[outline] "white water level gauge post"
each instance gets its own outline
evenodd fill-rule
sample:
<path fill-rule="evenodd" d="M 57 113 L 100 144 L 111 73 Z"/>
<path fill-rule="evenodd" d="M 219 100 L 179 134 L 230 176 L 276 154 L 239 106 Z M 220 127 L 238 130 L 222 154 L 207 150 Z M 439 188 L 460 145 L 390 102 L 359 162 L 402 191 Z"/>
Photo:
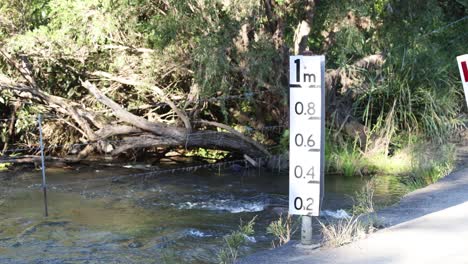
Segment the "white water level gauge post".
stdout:
<path fill-rule="evenodd" d="M 303 215 L 301 240 L 302 244 L 312 244 L 312 216 L 318 216 L 320 211 L 320 206 L 323 190 L 325 130 L 325 87 L 324 83 L 325 67 L 325 56 L 290 56 L 289 66 L 290 68 L 289 85 L 290 89 L 290 142 L 289 197 L 289 214 Z"/>

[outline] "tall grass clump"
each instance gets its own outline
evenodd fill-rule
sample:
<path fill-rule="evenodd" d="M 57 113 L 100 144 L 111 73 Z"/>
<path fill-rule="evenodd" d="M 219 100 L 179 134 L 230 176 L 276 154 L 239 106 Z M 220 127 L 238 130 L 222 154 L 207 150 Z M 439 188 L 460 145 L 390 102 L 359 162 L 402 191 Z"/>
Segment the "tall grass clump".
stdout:
<path fill-rule="evenodd" d="M 254 228 L 256 216 L 249 221 L 250 222 L 244 223 L 241 221 L 239 229 L 224 237 L 224 241 L 225 243 L 223 247 L 218 254 L 218 259 L 220 264 L 232 264 L 236 261 L 239 256 L 241 247 L 245 245 L 249 241 L 249 237 L 254 234 Z"/>
<path fill-rule="evenodd" d="M 318 221 L 322 228 L 322 236 L 323 244 L 328 247 L 338 247 L 347 244 L 365 237 L 366 235 L 375 231 L 379 221 L 373 213 L 375 212 L 374 202 L 375 182 L 371 180 L 364 185 L 360 191 L 356 193 L 352 210 L 351 209 L 352 216 L 337 220 L 333 220 L 325 222 Z"/>
<path fill-rule="evenodd" d="M 322 228 L 322 237 L 324 246 L 329 247 L 338 247 L 352 242 L 365 237 L 370 230 L 370 226 L 365 223 L 361 221 L 359 216 L 352 216 L 352 217 L 341 219 L 335 222 L 324 223 L 320 221 L 319 222 Z"/>
<path fill-rule="evenodd" d="M 275 239 L 272 243 L 273 248 L 281 246 L 287 243 L 291 240 L 292 235 L 297 231 L 298 227 L 298 223 L 293 220 L 292 216 L 288 214 L 287 216 L 280 215 L 278 219 L 270 223 L 270 224 L 267 228 L 267 233 L 274 235 Z"/>
<path fill-rule="evenodd" d="M 371 213 L 375 212 L 374 204 L 375 182 L 372 180 L 368 180 L 363 186 L 360 191 L 356 192 L 354 200 L 354 204 L 352 208 L 352 214 L 354 215 L 358 215 Z"/>
<path fill-rule="evenodd" d="M 361 168 L 372 173 L 408 175 L 406 182 L 415 187 L 430 184 L 447 174 L 453 166 L 452 152 L 444 150 L 440 151 L 436 148 L 447 148 L 449 139 L 465 124 L 460 115 L 464 103 L 457 69 L 453 54 L 462 54 L 466 47 L 457 40 L 466 39 L 466 34 L 462 34 L 467 24 L 466 20 L 447 27 L 443 26 L 461 17 L 447 16 L 447 6 L 441 7 L 437 1 L 396 2 L 392 1 L 387 4 L 400 12 L 382 13 L 377 17 L 383 22 L 378 41 L 369 43 L 384 53 L 385 61 L 380 69 L 353 69 L 352 83 L 349 88 L 354 97 L 352 114 L 365 125 L 368 141 L 365 147 L 361 147 L 362 155 L 353 154 L 361 160 L 349 163 L 350 151 L 340 151 L 335 147 L 336 156 L 343 158 L 333 160 L 333 153 L 329 157 L 333 163 L 341 166 L 341 171 L 348 174 Z M 426 155 L 425 152 L 438 152 L 437 155 Z M 425 161 L 419 161 L 421 155 L 425 157 Z M 425 149 L 416 148 L 417 145 L 424 146 Z M 406 28 L 404 33 L 400 32 L 402 27 Z M 409 26 L 404 27 L 402 21 Z M 353 165 L 351 170 L 349 164 Z"/>
<path fill-rule="evenodd" d="M 416 150 L 419 155 L 415 158 L 412 170 L 408 176 L 402 179 L 403 183 L 408 186 L 410 190 L 415 190 L 436 182 L 450 173 L 455 166 L 456 156 L 455 146 L 452 144 L 446 144 L 444 145 L 436 145 L 432 147 L 427 147 L 423 149 Z"/>
<path fill-rule="evenodd" d="M 348 143 L 342 143 L 336 142 L 332 143 L 331 135 L 327 135 L 325 150 L 326 168 L 327 172 L 335 173 L 339 173 L 349 177 L 360 174 L 363 169 L 362 154 L 356 144 Z"/>

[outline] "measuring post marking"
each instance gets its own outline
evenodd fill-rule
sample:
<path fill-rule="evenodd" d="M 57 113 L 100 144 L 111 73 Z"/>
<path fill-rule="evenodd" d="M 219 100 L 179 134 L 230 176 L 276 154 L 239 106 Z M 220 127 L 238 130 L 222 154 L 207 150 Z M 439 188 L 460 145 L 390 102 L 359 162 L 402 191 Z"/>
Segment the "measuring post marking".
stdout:
<path fill-rule="evenodd" d="M 323 183 L 324 131 L 324 78 L 325 56 L 290 56 L 290 165 L 289 180 L 290 184 L 289 191 L 289 214 L 319 216 L 320 205 Z"/>

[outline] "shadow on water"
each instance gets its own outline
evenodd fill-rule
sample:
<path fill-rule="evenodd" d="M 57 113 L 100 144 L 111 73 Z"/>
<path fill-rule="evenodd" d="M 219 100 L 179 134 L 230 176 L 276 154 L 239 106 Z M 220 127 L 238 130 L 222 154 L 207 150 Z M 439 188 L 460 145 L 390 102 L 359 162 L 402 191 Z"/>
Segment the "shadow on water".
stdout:
<path fill-rule="evenodd" d="M 234 171 L 202 170 L 190 173 L 159 175 L 146 180 L 136 179 L 115 180 L 115 176 L 135 173 L 133 169 L 111 167 L 106 169 L 97 167 L 72 170 L 48 169 L 49 202 L 50 218 L 43 218 L 42 193 L 40 189 L 40 173 L 36 171 L 0 174 L 0 263 L 61 263 L 65 262 L 114 263 L 164 263 L 165 258 L 170 263 L 216 263 L 218 250 L 223 243 L 223 236 L 237 229 L 240 219 L 248 220 L 257 215 L 255 240 L 242 250 L 249 254 L 271 246 L 271 238 L 266 232 L 266 228 L 271 221 L 277 219 L 279 212 L 288 207 L 288 176 L 286 172 L 280 173 L 254 170 L 244 171 Z M 347 178 L 340 175 L 326 175 L 326 194 L 323 207 L 327 210 L 349 208 L 352 204 L 351 196 L 366 182 L 361 178 Z M 378 179 L 376 198 L 380 204 L 395 202 L 404 192 L 395 177 L 385 176 Z"/>
<path fill-rule="evenodd" d="M 353 198 L 357 192 L 361 191 L 362 188 L 371 177 L 349 177 L 339 174 L 327 174 L 325 180 L 325 193 L 323 209 L 336 210 L 344 208 L 351 208 L 353 204 Z M 381 208 L 392 204 L 398 202 L 401 197 L 408 192 L 408 188 L 403 184 L 397 176 L 389 175 L 380 175 L 372 177 L 375 194 L 374 192 L 374 201 L 377 207 Z"/>

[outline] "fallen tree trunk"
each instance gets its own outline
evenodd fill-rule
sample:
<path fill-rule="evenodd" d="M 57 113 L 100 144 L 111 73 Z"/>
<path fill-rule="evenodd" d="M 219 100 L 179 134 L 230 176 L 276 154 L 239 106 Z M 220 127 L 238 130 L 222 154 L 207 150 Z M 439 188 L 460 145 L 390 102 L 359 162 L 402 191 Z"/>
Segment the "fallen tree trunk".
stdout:
<path fill-rule="evenodd" d="M 176 127 L 169 127 L 164 124 L 160 123 L 152 122 L 147 121 L 146 119 L 128 112 L 115 102 L 106 96 L 98 89 L 94 85 L 87 81 L 81 83 L 98 101 L 107 106 L 113 111 L 114 115 L 122 121 L 132 125 L 142 130 L 151 132 L 155 134 L 172 138 L 181 139 L 185 138 L 186 134 L 186 130 L 182 128 Z"/>
<path fill-rule="evenodd" d="M 243 134 L 228 126 L 220 123 L 211 121 L 201 120 L 200 123 L 209 125 L 221 128 L 226 130 L 240 138 L 245 141 L 253 145 L 258 149 L 264 153 L 264 154 L 269 155 L 269 152 L 261 145 L 255 141 L 243 135 Z"/>
<path fill-rule="evenodd" d="M 41 162 L 41 156 L 29 155 L 24 155 L 26 156 L 16 157 L 18 158 L 13 157 L 0 159 L 0 164 L 2 163 L 23 164 L 33 164 L 36 166 L 40 166 Z M 47 156 L 44 157 L 48 167 L 64 167 L 70 164 L 75 164 L 80 162 L 80 160 L 72 158 L 62 158 Z"/>
<path fill-rule="evenodd" d="M 125 137 L 111 153 L 111 155 L 117 155 L 131 149 L 141 148 L 158 147 L 200 148 L 223 150 L 238 152 L 249 155 L 249 156 L 258 157 L 268 156 L 270 153 L 260 150 L 250 143 L 244 140 L 240 140 L 237 136 L 231 133 L 203 130 L 205 131 L 200 131 L 189 134 L 185 139 L 179 139 L 164 137 L 146 133 L 141 135 L 130 137 Z"/>
<path fill-rule="evenodd" d="M 36 84 L 28 71 L 15 64 L 8 55 L 7 59 L 19 70 L 27 83 L 16 82 L 5 76 L 0 76 L 0 90 L 9 90 L 17 97 L 24 100 L 29 100 L 46 106 L 65 116 L 69 116 L 76 123 L 69 126 L 81 133 L 84 138 L 84 143 L 88 143 L 75 159 L 82 159 L 96 151 L 110 153 L 101 146 L 107 144 L 94 144 L 101 141 L 106 142 L 112 137 L 119 137 L 123 139 L 114 141 L 111 155 L 119 155 L 133 149 L 156 147 L 171 148 L 203 148 L 227 150 L 255 157 L 269 155 L 268 151 L 260 144 L 238 132 L 226 125 L 215 122 L 205 124 L 221 127 L 229 132 L 222 132 L 206 130 L 195 131 L 191 133 L 191 124 L 186 114 L 172 103 L 168 103 L 168 99 L 162 91 L 156 90 L 155 93 L 173 109 L 183 121 L 184 127 L 169 125 L 159 122 L 151 122 L 126 110 L 99 90 L 96 86 L 88 81 L 83 81 L 82 85 L 101 103 L 109 107 L 117 120 L 100 119 L 98 114 L 85 106 L 58 96 L 50 95 L 42 91 Z M 133 83 L 126 83 L 125 78 L 106 76 L 112 80 L 130 85 L 139 85 L 138 80 Z M 15 163 L 24 162 L 34 162 L 35 158 L 20 160 L 14 160 Z"/>
<path fill-rule="evenodd" d="M 179 147 L 192 148 L 197 147 L 235 151 L 254 156 L 269 155 L 269 152 L 258 143 L 236 131 L 229 126 L 215 122 L 205 121 L 201 121 L 201 123 L 219 127 L 229 131 L 230 133 L 211 131 L 202 131 L 190 133 L 185 128 L 173 126 L 166 126 L 160 123 L 150 122 L 125 110 L 116 103 L 107 97 L 91 83 L 86 81 L 82 84 L 95 96 L 98 101 L 108 106 L 119 119 L 143 131 L 150 132 L 152 134 L 143 134 L 133 137 L 125 137 L 123 141 L 111 154 L 116 155 L 130 149 L 138 148 L 157 147 Z M 112 130 L 112 134 L 125 134 L 125 133 L 138 131 L 127 126 L 120 126 L 121 133 L 115 126 Z"/>
<path fill-rule="evenodd" d="M 118 136 L 124 138 L 118 144 L 114 144 L 114 150 L 109 154 L 114 155 L 118 155 L 132 149 L 155 147 L 176 148 L 176 147 L 193 148 L 199 147 L 204 148 L 228 150 L 250 155 L 251 156 L 264 156 L 270 154 L 260 144 L 239 134 L 204 130 L 188 133 L 184 127 L 163 126 L 163 125 L 150 122 L 143 118 L 133 115 L 108 98 L 90 83 L 86 83 L 87 87 L 89 88 L 99 101 L 110 107 L 118 118 L 129 125 L 116 125 L 110 124 L 104 125 L 96 131 L 91 132 L 96 136 L 89 143 L 96 142 L 101 140 L 105 141 L 111 137 Z M 34 94 L 43 95 L 39 93 L 31 93 L 31 88 L 23 84 L 15 86 L 11 84 L 6 85 L 0 81 L 0 89 L 7 89 L 17 91 L 21 93 L 28 92 L 28 98 L 42 103 L 42 96 L 35 97 Z M 100 149 L 98 144 L 87 146 L 92 148 L 85 148 L 79 157 L 84 158 L 96 148 Z M 81 124 L 76 124 L 81 128 Z"/>

